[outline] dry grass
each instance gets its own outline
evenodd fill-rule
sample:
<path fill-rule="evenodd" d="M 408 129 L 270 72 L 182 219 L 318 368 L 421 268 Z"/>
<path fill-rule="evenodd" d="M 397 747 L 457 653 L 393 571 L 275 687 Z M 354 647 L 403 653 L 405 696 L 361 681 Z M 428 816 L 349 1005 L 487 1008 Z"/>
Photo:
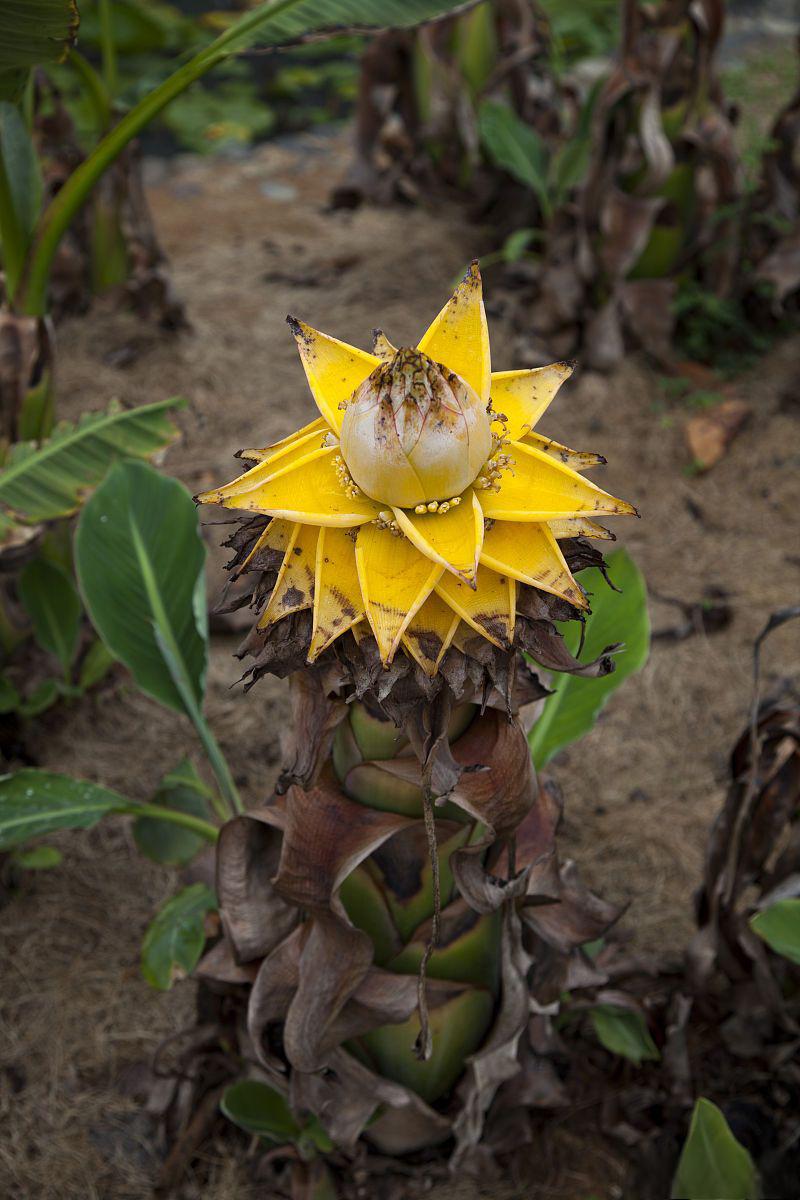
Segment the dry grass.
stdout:
<path fill-rule="evenodd" d="M 611 380 L 586 377 L 558 399 L 545 427 L 555 438 L 605 452 L 612 464 L 596 476 L 605 487 L 639 504 L 644 519 L 619 530 L 652 585 L 664 593 L 698 599 L 711 583 L 730 591 L 736 618 L 724 634 L 656 647 L 647 669 L 620 692 L 591 736 L 553 764 L 568 799 L 564 846 L 601 893 L 632 904 L 627 920 L 644 946 L 676 953 L 691 925 L 690 895 L 700 870 L 703 837 L 722 795 L 726 756 L 745 719 L 750 679 L 750 646 L 768 611 L 797 598 L 798 417 L 778 412 L 780 397 L 797 391 L 797 342 L 781 347 L 760 376 L 740 383 L 757 416 L 721 465 L 705 478 L 686 477 L 680 415 L 667 427 L 655 410 L 656 382 L 633 364 Z M 452 209 L 442 214 L 414 210 L 325 215 L 326 189 L 345 159 L 344 143 L 314 136 L 295 149 L 266 147 L 234 175 L 210 163 L 190 164 L 152 190 L 157 217 L 195 328 L 194 336 L 165 341 L 127 316 L 105 311 L 62 328 L 61 411 L 70 416 L 116 396 L 135 404 L 180 391 L 191 403 L 181 420 L 184 437 L 166 462 L 193 490 L 237 471 L 232 455 L 243 444 L 267 444 L 309 418 L 311 404 L 283 317 L 289 311 L 341 337 L 365 344 L 377 318 L 395 342 L 411 341 L 437 309 L 464 262 L 485 245 Z M 148 1195 L 155 1160 L 138 1105 L 119 1085 L 125 1067 L 148 1056 L 162 1038 L 192 1018 L 192 985 L 158 996 L 141 983 L 136 962 L 142 929 L 175 879 L 139 859 L 121 822 L 63 838 L 64 864 L 50 873 L 28 876 L 2 911 L 0 1195 L 16 1200 L 140 1200 Z M 32 727 L 28 748 L 42 766 L 80 774 L 143 797 L 194 743 L 189 726 L 122 684 Z M 274 774 L 286 688 L 265 679 L 246 699 L 230 687 L 239 674 L 232 638 L 216 638 L 210 675 L 209 714 L 249 803 L 268 792 Z M 588 1179 L 571 1174 L 595 1153 L 573 1130 L 561 1129 L 547 1139 L 550 1166 L 538 1192 L 460 1185 L 430 1193 L 441 1200 L 587 1200 L 592 1192 L 611 1200 L 616 1179 L 607 1163 Z M 190 1183 L 186 1194 L 209 1200 L 248 1200 L 257 1193 L 220 1146 L 209 1149 L 210 1181 Z M 797 631 L 789 627 L 775 635 L 767 656 L 772 673 L 798 673 Z M 495 320 L 492 345 L 498 367 L 513 365 L 510 334 Z M 268 179 L 297 188 L 294 201 L 269 200 L 259 188 Z M 669 623 L 673 613 L 655 606 L 656 623 Z M 212 589 L 219 579 L 219 553 L 211 566 Z M 689 512 L 689 500 L 705 514 L 700 522 Z"/>

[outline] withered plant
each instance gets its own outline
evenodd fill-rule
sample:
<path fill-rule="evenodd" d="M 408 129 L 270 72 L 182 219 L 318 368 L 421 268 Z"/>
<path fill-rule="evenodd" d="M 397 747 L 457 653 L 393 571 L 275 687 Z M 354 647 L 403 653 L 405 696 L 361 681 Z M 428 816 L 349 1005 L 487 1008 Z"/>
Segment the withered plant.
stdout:
<path fill-rule="evenodd" d="M 677 276 L 691 278 L 716 295 L 729 295 L 740 260 L 742 177 L 729 110 L 716 75 L 715 54 L 722 31 L 724 6 L 721 0 L 665 0 L 647 7 L 632 0 L 622 5 L 621 43 L 616 63 L 600 91 L 592 117 L 591 155 L 583 181 L 551 226 L 536 279 L 533 318 L 534 335 L 559 353 L 571 353 L 580 344 L 587 365 L 606 370 L 621 359 L 627 345 L 639 345 L 662 361 L 670 360 Z"/>
<path fill-rule="evenodd" d="M 98 185 L 110 231 L 109 259 L 101 259 L 103 270 L 112 268 L 111 257 L 128 245 L 134 280 L 144 275 L 140 297 L 143 303 L 162 287 L 161 262 L 152 240 L 135 179 L 135 158 L 128 157 L 132 141 L 168 104 L 215 67 L 255 43 L 275 46 L 342 28 L 380 29 L 388 25 L 403 28 L 436 18 L 457 7 L 456 0 L 384 0 L 332 0 L 314 9 L 304 0 L 265 0 L 234 18 L 213 41 L 202 47 L 139 101 L 116 124 L 108 120 L 105 134 L 42 209 L 42 174 L 27 127 L 25 98 L 33 68 L 66 57 L 78 36 L 79 12 L 75 0 L 31 0 L 25 4 L 7 4 L 0 13 L 0 238 L 2 242 L 3 285 L 0 303 L 0 432 L 25 430 L 24 437 L 46 436 L 51 418 L 54 357 L 51 304 L 51 277 L 60 245 Z"/>

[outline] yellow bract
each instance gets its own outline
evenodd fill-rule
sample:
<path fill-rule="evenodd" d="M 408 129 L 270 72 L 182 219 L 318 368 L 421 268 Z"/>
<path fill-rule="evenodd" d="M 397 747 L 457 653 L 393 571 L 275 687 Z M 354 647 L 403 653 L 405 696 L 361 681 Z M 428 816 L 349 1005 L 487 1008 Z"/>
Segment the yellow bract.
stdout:
<path fill-rule="evenodd" d="M 435 361 L 444 365 L 467 381 L 483 401 L 488 402 L 490 396 L 491 378 L 490 351 L 488 329 L 482 295 L 482 285 L 477 263 L 473 263 L 462 282 L 423 336 L 418 348 Z"/>
<path fill-rule="evenodd" d="M 312 638 L 308 658 L 312 661 L 329 646 L 335 639 L 354 625 L 364 616 L 364 605 L 356 563 L 355 540 L 352 531 L 335 528 L 321 528 L 316 551 Z"/>
<path fill-rule="evenodd" d="M 361 491 L 350 472 L 339 441 L 344 410 L 356 391 L 381 363 L 415 364 L 410 350 L 398 351 L 381 332 L 376 334 L 372 355 L 289 319 L 320 417 L 271 447 L 240 451 L 240 456 L 254 465 L 233 482 L 201 494 L 197 500 L 273 517 L 243 565 L 278 569 L 274 588 L 258 625 L 263 629 L 293 612 L 312 611 L 311 662 L 350 629 L 360 644 L 370 631 L 387 666 L 401 645 L 427 675 L 435 676 L 450 645 L 464 647 L 477 635 L 504 649 L 513 645 L 518 587 L 526 584 L 564 599 L 582 611 L 589 605 L 559 546 L 559 540 L 581 536 L 605 539 L 614 537 L 593 518 L 636 513 L 631 505 L 608 494 L 578 473 L 605 462 L 601 455 L 575 451 L 534 431 L 534 427 L 572 371 L 572 364 L 561 362 L 525 371 L 491 372 L 489 341 L 478 265 L 473 264 L 458 289 L 423 335 L 417 350 L 468 384 L 488 408 L 495 440 L 478 474 L 458 496 L 447 495 L 407 508 Z M 377 424 L 376 453 L 380 456 L 382 442 Z"/>
<path fill-rule="evenodd" d="M 422 554 L 469 581 L 474 578 L 484 536 L 484 521 L 481 506 L 472 488 L 468 488 L 457 506 L 451 506 L 445 514 L 433 513 L 418 514 L 412 510 L 393 509 L 400 530 Z"/>
<path fill-rule="evenodd" d="M 323 417 L 331 428 L 338 433 L 341 426 L 343 414 L 338 405 L 350 397 L 355 390 L 369 375 L 380 362 L 379 358 L 317 331 L 303 323 L 290 318 L 289 323 L 295 337 L 312 394 Z"/>
<path fill-rule="evenodd" d="M 367 616 L 384 663 L 390 661 L 410 620 L 426 600 L 445 568 L 425 557 L 405 538 L 396 536 L 390 531 L 372 524 L 363 526 L 358 532 L 355 551 L 358 576 Z"/>
<path fill-rule="evenodd" d="M 460 615 L 451 608 L 435 591 L 428 598 L 412 619 L 403 637 L 403 644 L 429 676 L 435 675 L 447 650 L 451 644 L 461 620 Z"/>

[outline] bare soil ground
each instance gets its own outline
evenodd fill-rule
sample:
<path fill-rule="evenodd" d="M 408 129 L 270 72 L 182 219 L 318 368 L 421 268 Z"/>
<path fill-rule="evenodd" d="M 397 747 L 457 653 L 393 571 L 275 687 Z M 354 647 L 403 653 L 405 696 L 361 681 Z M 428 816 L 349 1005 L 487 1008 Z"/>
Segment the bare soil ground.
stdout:
<path fill-rule="evenodd" d="M 706 832 L 722 798 L 727 755 L 745 720 L 750 690 L 752 641 L 771 610 L 797 601 L 800 579 L 797 533 L 800 504 L 800 339 L 782 342 L 734 391 L 752 406 L 753 420 L 722 462 L 706 476 L 690 475 L 682 428 L 687 410 L 664 407 L 657 379 L 636 361 L 611 378 L 580 376 L 559 395 L 543 427 L 560 441 L 602 452 L 610 459 L 597 481 L 640 506 L 642 522 L 617 523 L 618 533 L 657 592 L 698 601 L 712 585 L 728 591 L 734 619 L 723 633 L 655 644 L 649 665 L 614 697 L 594 732 L 552 764 L 568 800 L 562 852 L 577 859 L 590 882 L 609 899 L 630 903 L 626 921 L 641 947 L 677 956 L 691 928 L 691 894 L 698 881 Z M 394 343 L 410 344 L 435 314 L 467 260 L 489 248 L 487 235 L 453 208 L 327 213 L 327 191 L 345 164 L 348 146 L 341 136 L 310 135 L 260 150 L 235 166 L 191 159 L 158 169 L 150 193 L 160 232 L 194 328 L 178 340 L 161 335 L 107 305 L 61 328 L 60 408 L 66 417 L 103 405 L 114 395 L 130 405 L 181 393 L 190 403 L 179 419 L 183 436 L 164 464 L 193 491 L 238 473 L 233 453 L 243 445 L 268 444 L 312 417 L 312 404 L 284 317 L 288 312 L 349 341 L 368 346 L 371 327 L 380 323 Z M 193 1018 L 193 983 L 185 982 L 164 996 L 148 990 L 137 970 L 142 929 L 176 880 L 138 856 L 123 821 L 57 839 L 65 859 L 53 872 L 27 874 L 2 911 L 0 1086 L 0 1194 L 16 1200 L 139 1200 L 149 1195 L 158 1155 L 135 1093 L 132 1067 Z M 78 704 L 52 712 L 27 730 L 25 751 L 38 765 L 84 776 L 143 798 L 184 753 L 195 750 L 188 724 L 138 695 L 131 683 L 119 680 Z M 240 673 L 232 634 L 214 638 L 207 710 L 248 802 L 256 803 L 270 791 L 286 707 L 286 686 L 265 679 L 246 698 L 233 686 Z M 548 1165 L 536 1200 L 609 1200 L 620 1195 L 620 1163 L 558 1123 L 541 1150 Z M 220 1144 L 207 1151 L 211 1182 L 185 1192 L 209 1200 L 240 1200 L 264 1194 Z M 767 688 L 786 676 L 800 683 L 797 625 L 776 632 L 767 655 Z M 465 1181 L 430 1193 L 440 1200 L 521 1200 L 522 1191 L 487 1181 L 485 1188 Z M 486 281 L 495 366 L 533 365 L 514 361 L 512 331 L 491 315 L 499 307 L 490 273 Z M 210 591 L 219 588 L 221 528 L 208 527 Z M 675 624 L 674 610 L 654 602 L 654 626 Z"/>

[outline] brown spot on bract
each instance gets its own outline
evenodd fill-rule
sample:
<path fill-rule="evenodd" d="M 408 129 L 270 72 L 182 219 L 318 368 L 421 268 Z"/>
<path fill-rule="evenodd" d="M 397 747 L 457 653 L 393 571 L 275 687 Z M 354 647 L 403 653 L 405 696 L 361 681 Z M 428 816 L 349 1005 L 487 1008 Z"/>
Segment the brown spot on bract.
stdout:
<path fill-rule="evenodd" d="M 398 613 L 400 611 L 396 606 L 385 604 L 374 599 L 371 603 L 373 608 L 381 612 L 392 614 Z"/>
<path fill-rule="evenodd" d="M 303 594 L 297 587 L 290 587 L 285 592 L 280 601 L 282 607 L 287 608 L 294 608 L 304 600 Z"/>
<path fill-rule="evenodd" d="M 504 646 L 508 646 L 508 632 L 507 623 L 501 615 L 497 614 L 487 614 L 477 613 L 474 620 L 480 625 L 493 637 Z"/>
<path fill-rule="evenodd" d="M 432 632 L 419 633 L 415 636 L 421 650 L 428 659 L 435 662 L 442 648 L 443 641 L 436 633 Z"/>
<path fill-rule="evenodd" d="M 344 615 L 351 619 L 355 618 L 357 611 L 348 598 L 336 587 L 331 587 L 331 593 L 336 600 Z"/>

